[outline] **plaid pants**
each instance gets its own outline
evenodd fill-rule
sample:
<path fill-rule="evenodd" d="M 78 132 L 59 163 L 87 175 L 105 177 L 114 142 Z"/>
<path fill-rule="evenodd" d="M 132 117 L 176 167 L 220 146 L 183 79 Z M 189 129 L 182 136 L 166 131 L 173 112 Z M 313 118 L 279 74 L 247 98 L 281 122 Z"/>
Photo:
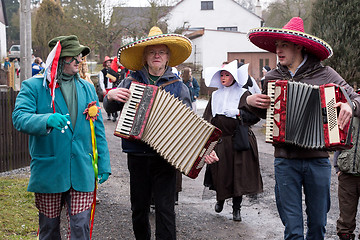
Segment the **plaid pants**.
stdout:
<path fill-rule="evenodd" d="M 61 211 L 63 206 L 66 206 L 67 211 L 67 217 L 69 225 L 68 230 L 68 239 L 70 239 L 71 232 L 70 219 L 69 215 L 74 216 L 87 210 L 91 207 L 92 201 L 93 203 L 94 192 L 80 192 L 70 189 L 69 191 L 62 193 L 35 193 L 35 202 L 36 206 L 39 210 L 40 216 L 44 216 L 51 221 L 55 218 L 60 218 Z M 51 224 L 56 225 L 60 225 L 60 220 L 57 222 Z M 59 226 L 54 226 L 57 232 L 59 230 Z M 41 235 L 42 227 L 40 223 L 40 237 Z M 61 233 L 54 233 L 59 235 Z"/>

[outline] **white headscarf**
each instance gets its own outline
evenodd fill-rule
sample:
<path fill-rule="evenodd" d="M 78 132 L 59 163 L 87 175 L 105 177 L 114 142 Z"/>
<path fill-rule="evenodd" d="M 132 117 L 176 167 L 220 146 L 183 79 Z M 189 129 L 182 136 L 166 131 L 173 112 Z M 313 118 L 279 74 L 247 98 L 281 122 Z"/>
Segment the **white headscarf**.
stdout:
<path fill-rule="evenodd" d="M 244 84 L 246 84 L 248 77 L 248 64 L 244 65 L 237 69 L 237 60 L 235 60 L 221 67 L 209 67 L 204 70 L 205 82 L 206 86 L 218 88 L 219 89 L 212 93 L 212 100 L 211 105 L 213 118 L 216 114 L 221 115 L 225 115 L 224 111 L 231 109 L 237 109 L 239 104 L 240 99 L 242 95 L 247 89 L 242 88 Z M 236 82 L 236 83 L 228 87 L 222 86 L 220 78 L 220 74 L 223 70 L 227 71 L 232 74 Z"/>

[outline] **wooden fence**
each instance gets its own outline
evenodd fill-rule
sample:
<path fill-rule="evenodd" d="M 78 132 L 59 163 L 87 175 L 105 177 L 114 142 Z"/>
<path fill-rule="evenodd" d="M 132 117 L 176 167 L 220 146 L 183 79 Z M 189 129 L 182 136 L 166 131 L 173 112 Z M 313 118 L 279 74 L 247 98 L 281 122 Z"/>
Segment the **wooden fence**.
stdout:
<path fill-rule="evenodd" d="M 0 89 L 0 172 L 3 172 L 27 166 L 30 164 L 30 159 L 28 147 L 28 135 L 19 132 L 13 127 L 12 120 L 12 113 L 14 108 L 16 96 L 17 96 L 18 92 L 9 87 L 5 86 L 1 86 Z"/>

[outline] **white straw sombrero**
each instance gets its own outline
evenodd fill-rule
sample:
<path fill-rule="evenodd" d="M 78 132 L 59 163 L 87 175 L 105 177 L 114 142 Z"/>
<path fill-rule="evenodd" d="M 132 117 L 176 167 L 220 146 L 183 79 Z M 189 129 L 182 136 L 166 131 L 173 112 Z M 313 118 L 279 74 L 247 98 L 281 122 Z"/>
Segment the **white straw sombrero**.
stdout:
<path fill-rule="evenodd" d="M 168 65 L 172 67 L 176 66 L 182 63 L 190 56 L 192 49 L 192 45 L 191 40 L 186 37 L 182 35 L 176 34 L 163 34 L 160 28 L 155 26 L 151 28 L 147 37 L 128 44 L 123 46 L 119 48 L 118 53 L 118 58 L 123 66 L 128 69 L 133 70 L 141 70 L 144 64 L 143 61 L 143 55 L 145 47 L 151 45 L 156 45 L 165 44 L 170 50 L 170 59 Z"/>

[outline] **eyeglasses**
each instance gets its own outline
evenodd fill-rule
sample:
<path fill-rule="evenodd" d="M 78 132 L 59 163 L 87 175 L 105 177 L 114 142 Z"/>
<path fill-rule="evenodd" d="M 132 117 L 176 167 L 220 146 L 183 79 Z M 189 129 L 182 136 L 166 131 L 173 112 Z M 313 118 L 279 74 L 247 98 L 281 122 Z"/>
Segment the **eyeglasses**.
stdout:
<path fill-rule="evenodd" d="M 68 62 L 65 63 L 71 64 L 74 60 L 76 63 L 76 64 L 80 64 L 78 63 L 82 62 L 83 58 L 82 60 L 82 53 L 81 53 L 75 57 L 74 57 Z"/>
<path fill-rule="evenodd" d="M 156 54 L 162 57 L 163 56 L 168 54 L 168 52 L 163 50 L 159 51 L 155 51 L 151 50 L 147 52 L 148 55 L 154 57 Z"/>

